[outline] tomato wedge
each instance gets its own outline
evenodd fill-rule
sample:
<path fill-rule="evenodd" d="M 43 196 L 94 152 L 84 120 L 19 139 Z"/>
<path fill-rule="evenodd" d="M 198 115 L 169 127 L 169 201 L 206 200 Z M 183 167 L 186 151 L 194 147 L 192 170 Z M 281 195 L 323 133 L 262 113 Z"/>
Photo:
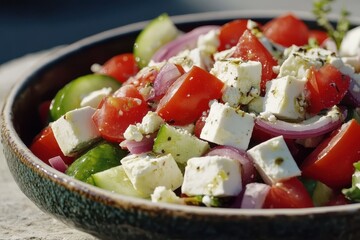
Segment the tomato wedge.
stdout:
<path fill-rule="evenodd" d="M 65 156 L 64 155 L 61 150 L 55 138 L 52 130 L 50 126 L 47 126 L 36 136 L 30 146 L 30 149 L 33 153 L 35 155 L 44 162 L 49 165 L 50 165 L 48 160 L 53 157 L 60 156 L 68 166 L 70 164 L 74 161 L 74 158 Z"/>
<path fill-rule="evenodd" d="M 242 19 L 238 19 L 227 23 L 220 27 L 219 38 L 220 45 L 219 43 L 218 51 L 222 51 L 228 49 L 229 49 L 234 46 L 238 43 L 239 39 L 247 28 L 247 26 L 248 20 Z"/>
<path fill-rule="evenodd" d="M 317 146 L 317 147 L 304 161 L 301 167 L 302 173 L 304 177 L 320 181 L 332 188 L 337 189 L 350 186 L 352 177 L 354 170 L 353 164 L 360 160 L 360 146 L 358 138 L 360 135 L 360 125 L 356 120 L 352 119 L 348 123 L 344 124 L 341 128 Z"/>
<path fill-rule="evenodd" d="M 195 65 L 192 69 L 183 75 L 174 82 L 159 103 L 156 111 L 164 120 L 176 125 L 186 125 L 194 122 L 201 116 L 203 112 L 209 109 L 209 101 L 215 99 L 220 99 L 222 95 L 222 91 L 224 83 L 213 75 L 206 71 L 196 66 Z"/>
<path fill-rule="evenodd" d="M 305 86 L 308 92 L 307 98 L 309 105 L 307 110 L 311 113 L 316 114 L 320 112 L 321 110 L 329 108 L 339 103 L 347 92 L 350 84 L 350 77 L 342 74 L 337 68 L 330 64 L 326 64 L 318 70 L 314 68 L 310 70 L 306 86 Z"/>
<path fill-rule="evenodd" d="M 264 94 L 266 89 L 266 82 L 273 79 L 277 76 L 274 72 L 272 68 L 278 65 L 277 61 L 273 58 L 272 54 L 268 51 L 258 39 L 257 37 L 252 34 L 249 30 L 246 30 L 240 38 L 235 51 L 233 54 L 233 57 L 237 57 L 242 59 L 245 61 L 259 61 L 262 65 L 262 74 L 261 81 L 260 85 L 262 94 Z"/>
<path fill-rule="evenodd" d="M 93 120 L 103 138 L 115 142 L 120 142 L 125 139 L 123 135 L 127 127 L 131 124 L 139 123 L 149 110 L 149 108 L 146 102 L 140 95 L 139 98 L 128 97 L 126 96 L 122 97 L 118 97 L 110 96 L 105 98 L 98 109 L 96 111 L 93 116 Z"/>
<path fill-rule="evenodd" d="M 103 65 L 100 72 L 104 74 L 112 77 L 122 83 L 126 81 L 129 77 L 135 75 L 139 70 L 133 54 L 131 53 L 124 53 L 115 56 L 106 61 Z"/>
<path fill-rule="evenodd" d="M 263 208 L 304 208 L 315 207 L 310 196 L 302 182 L 296 178 L 291 178 L 284 181 L 274 184 L 271 188 L 266 198 L 264 203 Z"/>
<path fill-rule="evenodd" d="M 285 47 L 289 47 L 292 45 L 302 46 L 308 43 L 309 34 L 309 30 L 305 23 L 290 13 L 290 14 L 283 15 L 273 19 L 266 23 L 263 28 L 263 32 L 265 36 L 274 42 L 281 45 Z"/>

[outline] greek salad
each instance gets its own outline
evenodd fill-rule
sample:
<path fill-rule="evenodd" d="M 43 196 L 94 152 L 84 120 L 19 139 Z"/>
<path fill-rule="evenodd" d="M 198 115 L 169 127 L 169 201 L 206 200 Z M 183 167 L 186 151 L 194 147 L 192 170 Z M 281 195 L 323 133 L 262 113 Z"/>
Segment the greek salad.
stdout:
<path fill-rule="evenodd" d="M 31 151 L 40 159 L 58 170 L 87 183 L 117 193 L 167 203 L 214 207 L 245 208 L 305 208 L 354 203 L 360 201 L 360 131 L 359 116 L 360 94 L 360 27 L 347 30 L 346 14 L 342 15 L 337 28 L 324 21 L 318 30 L 309 29 L 305 22 L 292 13 L 287 13 L 262 24 L 250 19 L 237 19 L 220 26 L 210 25 L 198 27 L 189 32 L 181 32 L 166 13 L 149 22 L 134 42 L 134 52 L 116 55 L 104 63 L 95 63 L 91 67 L 92 73 L 73 80 L 63 87 L 51 101 L 42 104 L 40 113 L 45 127 L 34 139 L 30 146 Z M 327 15 L 321 9 L 326 7 L 318 2 L 316 17 L 323 21 Z"/>

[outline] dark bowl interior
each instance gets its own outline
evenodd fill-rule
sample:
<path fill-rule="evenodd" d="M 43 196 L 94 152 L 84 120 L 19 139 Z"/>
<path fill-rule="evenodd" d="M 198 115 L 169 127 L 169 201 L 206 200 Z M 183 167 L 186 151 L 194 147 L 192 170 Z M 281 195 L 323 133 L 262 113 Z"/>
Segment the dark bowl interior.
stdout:
<path fill-rule="evenodd" d="M 255 210 L 207 209 L 195 207 L 174 206 L 167 204 L 154 204 L 149 201 L 114 195 L 72 179 L 48 167 L 30 153 L 26 147 L 42 127 L 35 108 L 43 101 L 51 99 L 60 88 L 73 79 L 90 72 L 90 66 L 94 63 L 102 63 L 117 53 L 131 52 L 135 38 L 147 22 L 143 22 L 111 30 L 80 41 L 58 51 L 19 81 L 9 96 L 2 113 L 2 140 L 9 167 L 20 188 L 39 208 L 71 226 L 105 239 L 148 239 L 152 238 L 215 239 L 360 239 L 360 206 L 356 204 L 348 206 L 297 210 Z M 219 25 L 236 18 L 250 18 L 262 23 L 279 14 L 272 12 L 253 12 L 241 11 L 198 14 L 174 17 L 175 22 L 179 29 L 187 31 L 201 25 L 214 24 Z M 311 28 L 317 28 L 308 13 L 297 14 L 302 17 Z"/>

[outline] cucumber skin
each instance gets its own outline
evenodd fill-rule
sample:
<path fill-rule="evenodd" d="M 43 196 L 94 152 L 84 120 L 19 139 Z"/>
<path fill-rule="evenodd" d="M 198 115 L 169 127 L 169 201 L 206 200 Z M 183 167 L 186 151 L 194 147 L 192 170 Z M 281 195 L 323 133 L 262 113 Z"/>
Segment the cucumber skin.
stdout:
<path fill-rule="evenodd" d="M 179 35 L 179 31 L 173 23 L 167 13 L 163 13 L 149 22 L 149 24 L 142 30 L 138 36 L 135 41 L 133 50 L 135 58 L 139 68 L 142 68 L 148 65 L 149 62 L 154 53 L 161 47 L 167 43 L 175 39 Z"/>
<path fill-rule="evenodd" d="M 120 160 L 128 154 L 128 152 L 122 149 L 116 144 L 109 143 L 105 142 L 101 142 L 75 160 L 69 167 L 66 172 L 67 175 L 72 176 L 76 179 L 92 184 L 94 183 L 91 177 L 92 174 L 103 171 L 116 166 L 120 166 Z"/>
<path fill-rule="evenodd" d="M 114 91 L 121 87 L 121 83 L 111 77 L 105 75 L 97 74 L 88 74 L 75 79 L 68 83 L 63 88 L 59 90 L 51 102 L 50 111 L 51 120 L 54 121 L 56 120 L 69 111 L 80 107 L 81 100 L 87 95 L 92 92 L 107 87 L 111 87 L 113 91 Z"/>

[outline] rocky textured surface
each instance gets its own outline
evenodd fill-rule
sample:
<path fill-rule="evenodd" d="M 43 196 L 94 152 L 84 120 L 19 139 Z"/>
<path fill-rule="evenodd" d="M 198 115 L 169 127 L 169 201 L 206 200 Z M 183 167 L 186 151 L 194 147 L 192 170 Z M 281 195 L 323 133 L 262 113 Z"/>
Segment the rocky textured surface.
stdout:
<path fill-rule="evenodd" d="M 95 237 L 71 228 L 65 224 L 53 218 L 40 210 L 23 194 L 10 174 L 6 161 L 3 154 L 3 149 L 0 143 L 0 240 L 18 240 L 22 239 L 29 240 L 41 239 L 62 240 L 92 240 L 96 239 Z M 10 62 L 0 67 L 0 106 L 2 106 L 3 101 L 12 85 L 19 76 L 36 64 L 37 61 L 49 53 L 45 52 L 34 55 L 30 55 L 15 61 Z"/>

